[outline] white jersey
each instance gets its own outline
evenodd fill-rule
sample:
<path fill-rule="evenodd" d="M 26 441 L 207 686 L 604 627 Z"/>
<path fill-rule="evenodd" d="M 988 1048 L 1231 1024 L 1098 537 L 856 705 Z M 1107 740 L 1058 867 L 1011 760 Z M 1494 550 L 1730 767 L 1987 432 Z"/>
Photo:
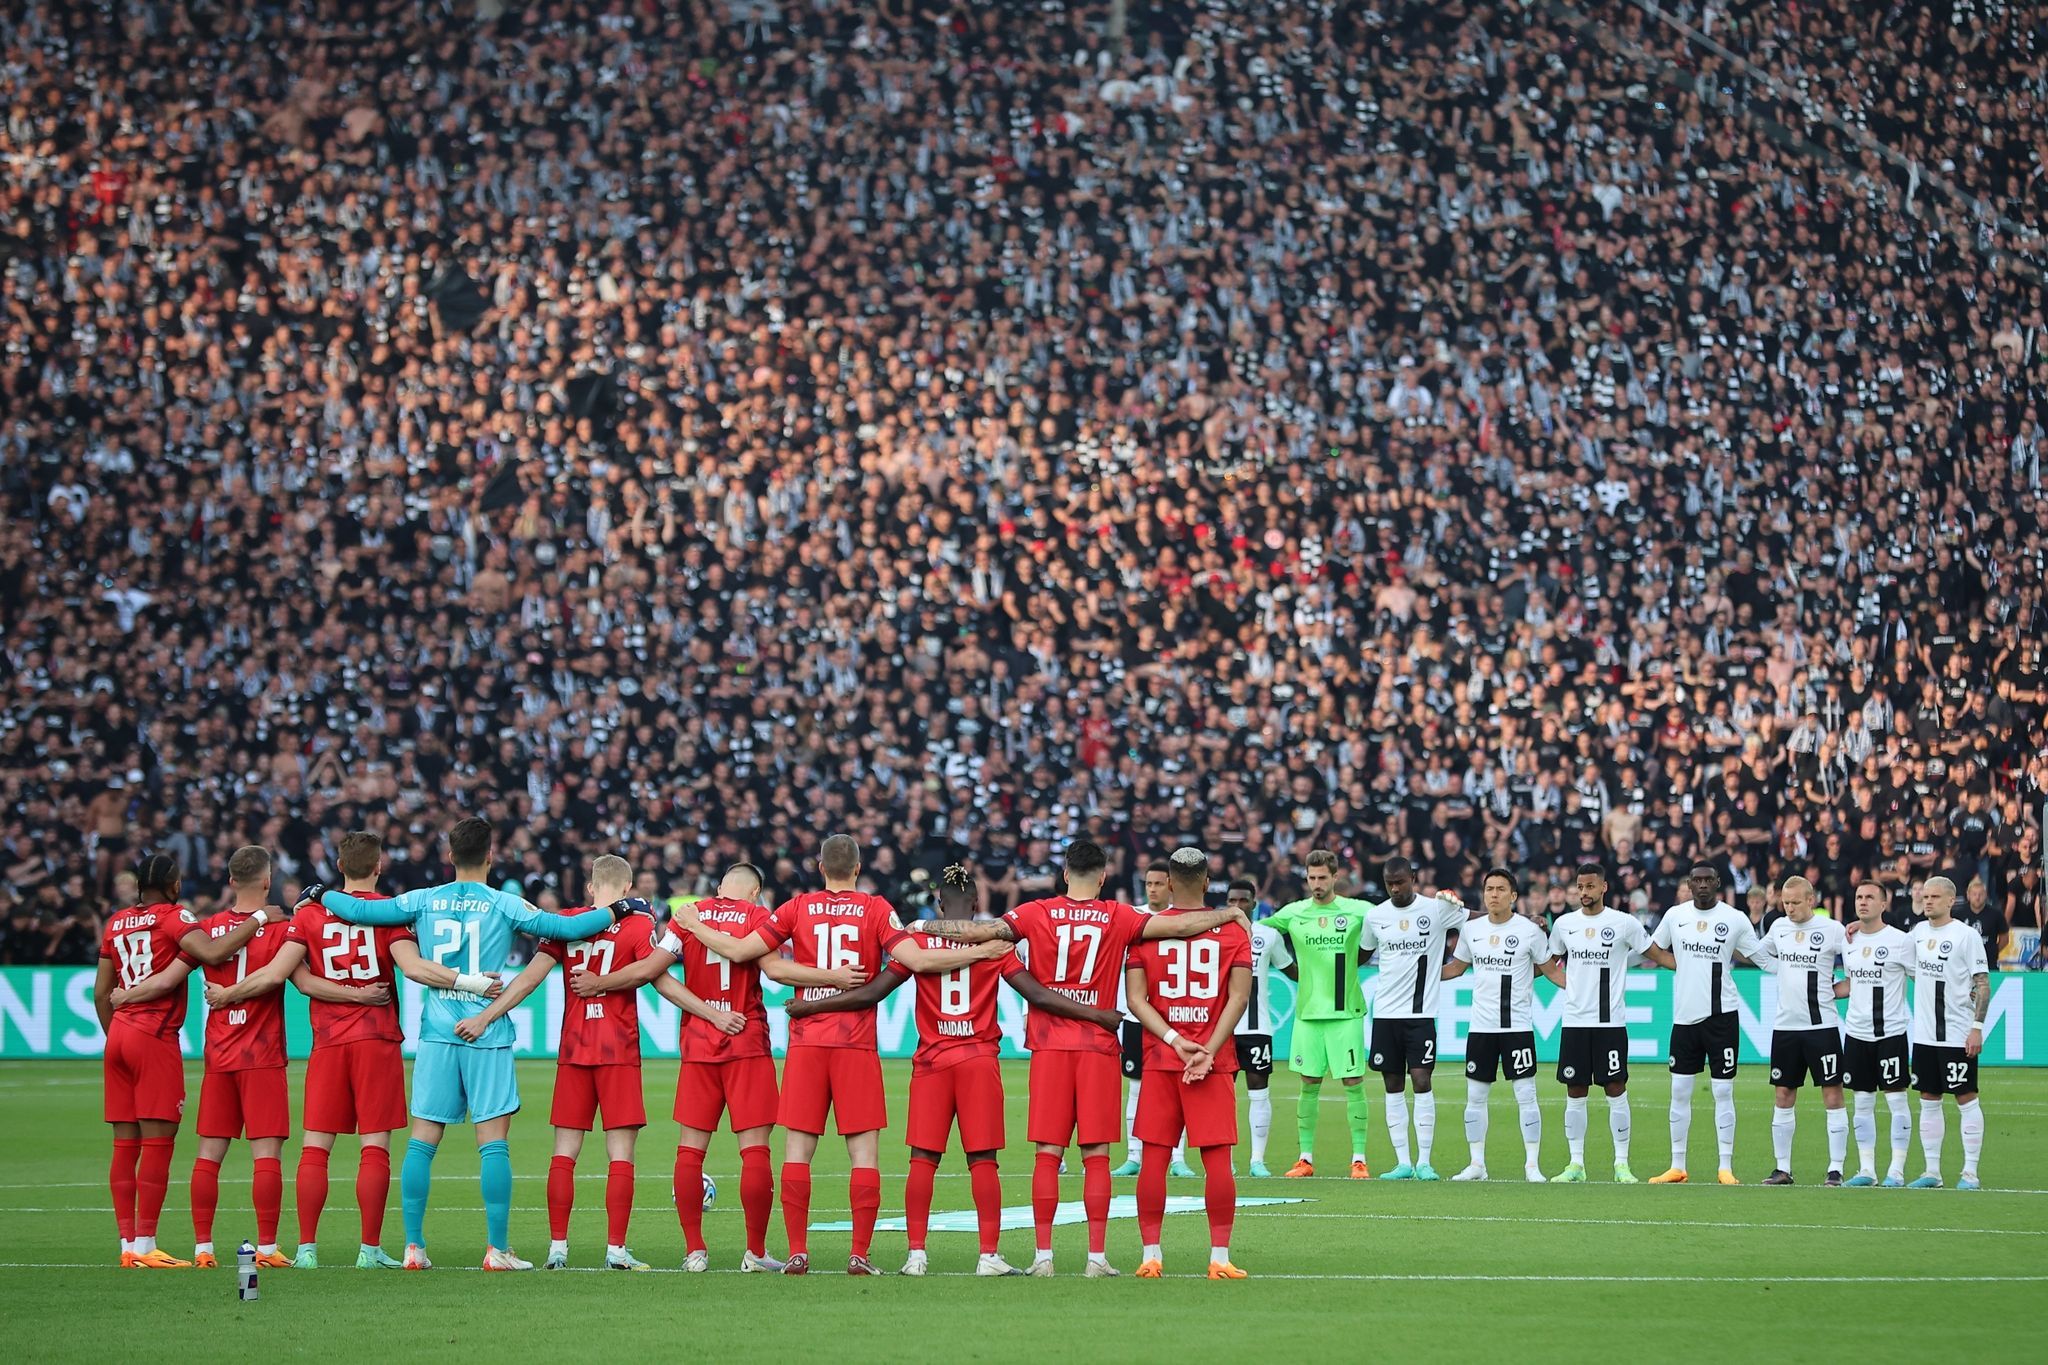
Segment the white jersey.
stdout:
<path fill-rule="evenodd" d="M 1551 955 L 1565 960 L 1566 973 L 1564 1027 L 1624 1027 L 1627 967 L 1639 957 L 1650 941 L 1648 933 L 1632 914 L 1603 906 L 1596 915 L 1574 910 L 1555 919 L 1549 945 Z"/>
<path fill-rule="evenodd" d="M 1972 926 L 1955 919 L 1939 928 L 1923 922 L 1911 932 L 1914 980 L 1913 1047 L 1930 1046 L 1964 1048 L 1968 1033 L 1975 1024 L 1974 1009 L 1970 996 L 1973 977 L 1988 971 L 1981 935 Z"/>
<path fill-rule="evenodd" d="M 1875 931 L 1862 931 L 1844 948 L 1844 966 L 1850 987 L 1846 1025 L 1849 1037 L 1865 1041 L 1875 1041 L 1904 1035 L 1908 1026 L 1907 983 L 1914 959 L 1911 937 L 1893 926 L 1883 925 Z"/>
<path fill-rule="evenodd" d="M 1674 1022 L 1680 1025 L 1698 1023 L 1712 1016 L 1734 1012 L 1738 1004 L 1731 971 L 1737 953 L 1753 961 L 1762 946 L 1748 917 L 1724 901 L 1704 909 L 1689 901 L 1668 909 L 1651 940 L 1655 945 L 1671 952 L 1675 959 Z"/>
<path fill-rule="evenodd" d="M 1846 943 L 1843 927 L 1835 920 L 1816 915 L 1801 924 L 1794 924 L 1788 916 L 1777 920 L 1763 938 L 1757 966 L 1776 975 L 1778 1000 L 1774 1031 L 1794 1032 L 1824 1029 L 1840 1031 L 1840 1018 L 1834 1003 L 1835 969 Z"/>
<path fill-rule="evenodd" d="M 1270 1036 L 1275 1030 L 1279 1017 L 1271 1001 L 1270 974 L 1293 963 L 1291 949 L 1284 933 L 1262 922 L 1252 924 L 1249 932 L 1252 958 L 1252 987 L 1249 1001 L 1235 1028 L 1235 1035 L 1257 1034 Z"/>
<path fill-rule="evenodd" d="M 1433 1019 L 1437 1011 L 1447 934 L 1463 925 L 1468 918 L 1466 908 L 1435 897 L 1416 896 L 1407 906 L 1396 906 L 1390 900 L 1367 912 L 1360 941 L 1362 951 L 1377 950 L 1377 971 L 1374 1018 Z"/>
<path fill-rule="evenodd" d="M 1552 958 L 1545 932 L 1525 917 L 1511 916 L 1504 924 L 1494 924 L 1490 919 L 1468 920 L 1451 952 L 1455 959 L 1472 964 L 1473 993 L 1468 1032 L 1473 1034 L 1532 1031 L 1533 980 L 1536 967 Z"/>

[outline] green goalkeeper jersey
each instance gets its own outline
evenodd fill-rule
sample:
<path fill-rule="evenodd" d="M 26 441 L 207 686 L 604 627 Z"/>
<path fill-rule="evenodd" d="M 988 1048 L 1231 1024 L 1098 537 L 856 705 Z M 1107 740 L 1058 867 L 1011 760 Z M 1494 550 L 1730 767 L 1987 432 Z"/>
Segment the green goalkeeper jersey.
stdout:
<path fill-rule="evenodd" d="M 1262 923 L 1287 933 L 1299 973 L 1295 1017 L 1303 1021 L 1352 1020 L 1364 1017 L 1365 1004 L 1358 977 L 1361 957 L 1360 941 L 1370 901 L 1338 896 L 1323 904 L 1307 898 L 1288 904 Z"/>

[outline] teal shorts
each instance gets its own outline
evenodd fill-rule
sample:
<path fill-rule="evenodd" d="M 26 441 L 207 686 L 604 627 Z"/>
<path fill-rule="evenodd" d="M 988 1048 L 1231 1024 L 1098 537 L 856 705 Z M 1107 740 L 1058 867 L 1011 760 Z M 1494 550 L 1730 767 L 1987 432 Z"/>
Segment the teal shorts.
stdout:
<path fill-rule="evenodd" d="M 446 1124 L 480 1122 L 514 1113 L 520 1106 L 513 1049 L 421 1040 L 414 1063 L 411 1109 L 415 1118 Z"/>
<path fill-rule="evenodd" d="M 1364 1043 L 1364 1022 L 1362 1018 L 1313 1021 L 1295 1020 L 1290 1049 L 1290 1067 L 1300 1076 L 1317 1079 L 1333 1075 L 1340 1079 L 1362 1078 L 1366 1071 L 1366 1051 Z"/>

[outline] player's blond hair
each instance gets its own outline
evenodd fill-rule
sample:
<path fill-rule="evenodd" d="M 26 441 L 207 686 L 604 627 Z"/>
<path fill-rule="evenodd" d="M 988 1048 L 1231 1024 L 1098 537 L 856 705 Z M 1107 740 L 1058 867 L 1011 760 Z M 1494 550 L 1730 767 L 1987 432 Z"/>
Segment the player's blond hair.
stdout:
<path fill-rule="evenodd" d="M 1810 896 L 1816 895 L 1815 889 L 1808 879 L 1799 875 L 1795 875 L 1786 879 L 1782 884 L 1781 891 L 1787 893 L 1797 890 L 1801 891 Z"/>
<path fill-rule="evenodd" d="M 633 871 L 631 865 L 624 858 L 614 854 L 604 854 L 593 860 L 590 872 L 590 882 L 593 887 L 600 885 L 621 885 L 630 888 L 633 881 Z"/>

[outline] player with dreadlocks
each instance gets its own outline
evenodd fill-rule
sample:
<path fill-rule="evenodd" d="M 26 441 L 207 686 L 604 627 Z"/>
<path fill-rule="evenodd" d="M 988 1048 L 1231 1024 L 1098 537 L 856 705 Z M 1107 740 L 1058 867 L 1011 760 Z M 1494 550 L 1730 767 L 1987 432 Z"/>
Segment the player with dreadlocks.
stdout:
<path fill-rule="evenodd" d="M 1005 1142 L 1004 1095 L 999 1060 L 998 981 L 1008 981 L 1031 1007 L 1114 1031 L 1120 1016 L 1072 1001 L 1036 981 L 1013 952 L 948 971 L 917 974 L 915 1016 L 919 1042 L 914 1055 L 906 1136 L 911 1154 L 904 1198 L 909 1251 L 903 1274 L 918 1276 L 928 1273 L 926 1239 L 937 1168 L 956 1121 L 968 1163 L 980 1237 L 977 1276 L 1022 1275 L 998 1254 L 1002 1194 L 996 1159 Z M 914 973 L 894 960 L 864 986 L 821 999 L 793 998 L 788 1007 L 792 1018 L 826 1011 L 871 1009 Z M 957 863 L 944 869 L 940 877 L 939 921 L 971 922 L 976 898 L 972 873 Z M 913 933 L 920 945 L 937 953 L 957 946 L 938 934 Z"/>

